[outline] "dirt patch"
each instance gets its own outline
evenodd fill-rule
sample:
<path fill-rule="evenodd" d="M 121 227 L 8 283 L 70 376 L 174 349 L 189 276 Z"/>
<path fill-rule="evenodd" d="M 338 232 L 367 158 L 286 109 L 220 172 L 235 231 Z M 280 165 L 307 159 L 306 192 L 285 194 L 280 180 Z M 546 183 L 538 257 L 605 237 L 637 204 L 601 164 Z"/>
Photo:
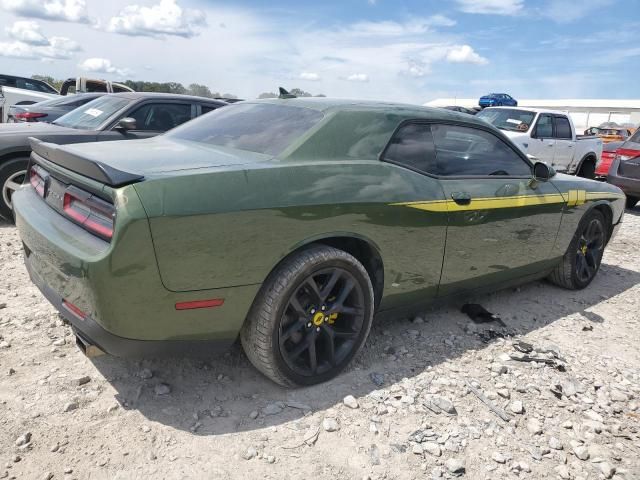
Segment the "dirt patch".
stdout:
<path fill-rule="evenodd" d="M 565 478 L 569 479 L 640 478 L 640 257 L 640 215 L 628 211 L 623 227 L 606 252 L 602 269 L 593 284 L 583 292 L 566 291 L 542 282 L 473 299 L 503 319 L 506 325 L 473 323 L 454 306 L 435 309 L 412 321 L 401 319 L 376 323 L 363 353 L 346 373 L 329 383 L 313 388 L 285 390 L 265 379 L 250 366 L 238 346 L 221 357 L 208 360 L 195 359 L 128 361 L 106 356 L 90 361 L 75 347 L 72 333 L 28 279 L 22 260 L 21 244 L 14 227 L 0 223 L 0 478 L 130 479 L 136 478 L 397 479 L 434 478 Z M 523 341 L 534 347 L 527 355 L 538 361 L 525 361 L 514 343 Z"/>

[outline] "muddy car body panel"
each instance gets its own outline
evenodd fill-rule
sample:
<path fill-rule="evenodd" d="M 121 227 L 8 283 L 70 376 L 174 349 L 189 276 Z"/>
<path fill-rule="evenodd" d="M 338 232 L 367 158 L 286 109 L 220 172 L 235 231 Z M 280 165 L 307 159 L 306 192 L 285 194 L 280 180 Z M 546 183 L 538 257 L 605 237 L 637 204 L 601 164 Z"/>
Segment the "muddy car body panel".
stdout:
<path fill-rule="evenodd" d="M 582 216 L 590 209 L 601 208 L 607 218 L 609 238 L 623 217 L 624 195 L 611 185 L 558 174 L 545 182 L 532 179 L 530 162 L 499 130 L 470 116 L 434 109 L 381 103 L 294 99 L 235 104 L 157 138 L 139 141 L 65 146 L 34 145 L 33 164 L 50 183 L 60 182 L 64 188 L 79 189 L 112 206 L 114 217 L 110 238 L 96 238 L 85 224 L 65 216 L 65 199 L 50 198 L 38 178 L 15 195 L 16 222 L 25 246 L 25 259 L 35 282 L 62 306 L 62 298 L 81 312 L 83 320 L 61 307 L 76 329 L 105 350 L 118 354 L 142 353 L 147 347 L 123 348 L 111 346 L 138 341 L 155 346 L 190 341 L 227 345 L 235 340 L 261 286 L 282 260 L 310 244 L 349 245 L 358 252 L 373 281 L 378 314 L 417 311 L 437 299 L 520 283 L 525 279 L 545 277 L 562 258 Z M 402 164 L 390 150 L 403 128 L 415 128 L 446 135 L 458 128 L 479 131 L 521 162 L 516 175 L 433 175 Z M 248 129 L 233 145 L 213 143 L 208 123 L 246 111 L 245 121 L 281 108 L 294 108 L 300 128 L 273 121 L 264 136 Z M 136 178 L 123 186 L 62 158 L 74 157 L 92 165 L 108 165 L 112 174 L 123 173 Z M 272 148 L 277 128 L 293 132 L 278 149 Z M 193 131 L 206 133 L 206 141 L 195 141 Z M 483 152 L 479 161 L 491 162 L 493 152 Z M 231 135 L 223 125 L 224 142 Z"/>

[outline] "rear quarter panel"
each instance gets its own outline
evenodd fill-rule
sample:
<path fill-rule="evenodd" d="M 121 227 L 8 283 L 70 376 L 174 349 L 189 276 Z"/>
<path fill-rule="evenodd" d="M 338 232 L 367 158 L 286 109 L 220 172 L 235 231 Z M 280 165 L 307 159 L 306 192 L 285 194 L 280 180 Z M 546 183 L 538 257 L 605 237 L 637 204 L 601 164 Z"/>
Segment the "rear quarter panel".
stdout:
<path fill-rule="evenodd" d="M 581 178 L 563 174 L 557 174 L 552 181 L 565 197 L 567 201 L 563 214 L 557 241 L 555 247 L 556 253 L 563 255 L 566 251 L 578 227 L 580 221 L 587 212 L 594 208 L 599 208 L 610 212 L 610 219 L 613 227 L 622 221 L 625 205 L 625 194 L 616 187 L 603 182 Z"/>
<path fill-rule="evenodd" d="M 277 263 L 292 251 L 315 240 L 337 236 L 351 236 L 363 239 L 379 251 L 384 262 L 385 290 L 389 294 L 413 293 L 427 298 L 435 296 L 441 270 L 445 237 L 446 213 L 421 211 L 391 204 L 395 202 L 443 198 L 442 189 L 436 180 L 394 165 L 375 161 L 339 161 L 319 164 L 280 164 L 276 162 L 245 170 L 230 170 L 146 181 L 135 186 L 149 216 L 154 245 L 163 283 L 171 291 L 185 291 L 262 283 Z M 384 299 L 380 309 L 393 306 L 393 299 Z"/>

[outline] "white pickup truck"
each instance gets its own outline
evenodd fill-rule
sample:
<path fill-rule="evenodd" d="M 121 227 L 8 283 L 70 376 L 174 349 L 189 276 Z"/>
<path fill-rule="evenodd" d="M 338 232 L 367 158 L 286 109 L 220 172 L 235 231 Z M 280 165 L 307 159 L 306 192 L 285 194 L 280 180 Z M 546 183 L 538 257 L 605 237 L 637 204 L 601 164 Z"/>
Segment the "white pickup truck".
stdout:
<path fill-rule="evenodd" d="M 0 74 L 0 123 L 7 122 L 9 107 L 16 105 L 29 105 L 68 94 L 92 92 L 105 92 L 109 93 L 132 92 L 132 89 L 124 85 L 110 81 L 89 79 L 83 77 L 71 78 L 62 83 L 60 92 L 42 81 Z"/>
<path fill-rule="evenodd" d="M 587 178 L 595 178 L 595 168 L 601 157 L 603 146 L 602 140 L 595 136 L 576 135 L 573 123 L 570 117 L 564 112 L 540 109 L 513 107 L 489 107 L 476 115 L 500 129 L 527 155 L 554 167 L 558 171 Z"/>

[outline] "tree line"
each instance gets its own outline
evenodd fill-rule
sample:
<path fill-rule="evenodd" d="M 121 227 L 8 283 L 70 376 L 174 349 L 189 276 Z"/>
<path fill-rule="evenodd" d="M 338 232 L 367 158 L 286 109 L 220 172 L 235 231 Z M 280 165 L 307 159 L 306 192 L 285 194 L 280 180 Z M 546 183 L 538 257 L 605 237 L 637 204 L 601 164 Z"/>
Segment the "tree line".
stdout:
<path fill-rule="evenodd" d="M 176 82 L 154 82 L 142 81 L 126 80 L 122 82 L 117 82 L 127 86 L 135 91 L 142 92 L 157 92 L 162 93 L 185 94 L 211 98 L 217 98 L 238 99 L 236 95 L 229 93 L 212 92 L 208 86 L 195 83 L 190 84 L 186 88 L 182 83 Z M 49 84 L 59 91 L 64 80 L 45 75 L 34 75 L 30 78 L 43 81 Z M 322 97 L 326 96 L 323 94 L 314 95 L 299 88 L 292 88 L 288 92 L 299 97 L 309 97 L 313 96 Z M 279 94 L 272 92 L 263 92 L 257 98 L 276 98 Z"/>

